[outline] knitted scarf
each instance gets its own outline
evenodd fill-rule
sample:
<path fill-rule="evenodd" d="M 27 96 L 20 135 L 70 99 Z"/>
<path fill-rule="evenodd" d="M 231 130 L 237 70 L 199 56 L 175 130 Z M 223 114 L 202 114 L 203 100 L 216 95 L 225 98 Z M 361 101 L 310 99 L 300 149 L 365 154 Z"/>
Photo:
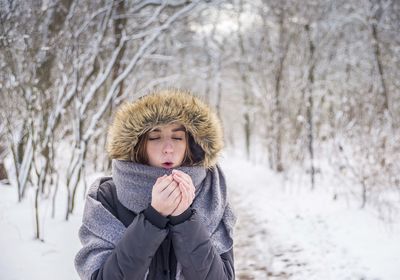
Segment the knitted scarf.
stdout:
<path fill-rule="evenodd" d="M 210 169 L 202 167 L 182 167 L 176 168 L 191 176 L 195 189 L 195 197 L 192 207 L 196 210 L 198 218 L 209 233 L 211 242 L 219 254 L 229 251 L 233 245 L 233 229 L 236 219 L 227 200 L 227 193 L 225 177 L 218 165 L 217 165 Z M 126 228 L 122 223 L 103 207 L 101 203 L 97 201 L 97 189 L 107 178 L 103 177 L 99 179 L 90 187 L 85 206 L 82 223 L 79 234 L 81 240 L 85 240 L 88 245 L 81 249 L 75 259 L 75 266 L 82 279 L 90 279 L 90 275 L 101 266 L 121 238 Z M 127 208 L 133 212 L 138 213 L 145 209 L 151 201 L 152 188 L 158 177 L 171 174 L 171 170 L 144 165 L 128 161 L 112 160 L 112 177 L 116 188 L 118 200 Z"/>
<path fill-rule="evenodd" d="M 195 189 L 195 199 L 192 206 L 198 214 L 201 223 L 205 225 L 210 235 L 213 245 L 220 254 L 229 250 L 232 246 L 232 230 L 234 225 L 235 219 L 234 215 L 227 201 L 227 193 L 225 179 L 221 169 L 217 166 L 208 170 L 203 167 L 179 167 L 178 169 L 188 174 L 192 179 Z M 127 208 L 136 213 L 139 213 L 147 207 L 151 201 L 152 188 L 158 177 L 171 174 L 172 170 L 145 165 L 127 161 L 113 160 L 112 167 L 113 180 L 116 186 L 118 200 Z"/>

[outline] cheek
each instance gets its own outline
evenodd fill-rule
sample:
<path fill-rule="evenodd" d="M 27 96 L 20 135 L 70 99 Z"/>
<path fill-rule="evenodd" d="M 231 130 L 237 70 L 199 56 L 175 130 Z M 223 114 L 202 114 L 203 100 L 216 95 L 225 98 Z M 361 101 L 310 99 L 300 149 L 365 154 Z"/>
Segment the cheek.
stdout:
<path fill-rule="evenodd" d="M 179 146 L 179 151 L 182 157 L 184 156 L 186 149 L 186 145 L 187 147 L 186 143 L 181 143 Z"/>
<path fill-rule="evenodd" d="M 153 143 L 149 144 L 148 142 L 146 149 L 146 152 L 149 158 L 150 158 L 155 155 L 158 151 L 158 146 Z"/>

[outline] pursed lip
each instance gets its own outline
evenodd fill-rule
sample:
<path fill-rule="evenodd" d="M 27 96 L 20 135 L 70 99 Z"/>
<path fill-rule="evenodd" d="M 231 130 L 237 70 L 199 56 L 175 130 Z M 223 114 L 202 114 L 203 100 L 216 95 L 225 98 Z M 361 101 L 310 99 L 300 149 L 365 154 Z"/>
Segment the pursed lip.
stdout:
<path fill-rule="evenodd" d="M 173 162 L 172 162 L 166 161 L 168 162 L 163 162 L 162 165 L 164 168 L 171 168 L 173 166 Z"/>

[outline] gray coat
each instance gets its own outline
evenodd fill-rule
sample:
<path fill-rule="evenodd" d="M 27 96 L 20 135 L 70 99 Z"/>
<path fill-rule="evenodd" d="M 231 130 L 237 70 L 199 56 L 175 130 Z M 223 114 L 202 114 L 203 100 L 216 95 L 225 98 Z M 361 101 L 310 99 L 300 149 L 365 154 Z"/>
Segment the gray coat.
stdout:
<path fill-rule="evenodd" d="M 115 186 L 111 179 L 102 183 L 98 189 L 97 200 L 127 228 L 122 237 L 100 268 L 92 273 L 91 279 L 117 280 L 122 279 L 137 280 L 150 279 L 189 279 L 193 280 L 200 279 L 235 279 L 233 253 L 232 249 L 219 255 L 210 242 L 209 235 L 203 225 L 198 220 L 194 209 L 189 209 L 179 216 L 167 218 L 162 216 L 150 206 L 140 213 L 135 213 L 127 209 L 118 201 Z M 86 240 L 81 240 L 84 246 Z"/>

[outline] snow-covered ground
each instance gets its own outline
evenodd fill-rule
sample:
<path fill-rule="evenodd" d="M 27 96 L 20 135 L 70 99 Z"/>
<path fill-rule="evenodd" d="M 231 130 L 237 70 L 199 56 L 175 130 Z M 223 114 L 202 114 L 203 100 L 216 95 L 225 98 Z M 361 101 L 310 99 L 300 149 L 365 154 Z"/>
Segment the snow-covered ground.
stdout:
<path fill-rule="evenodd" d="M 374 211 L 368 209 L 360 210 L 357 203 L 350 203 L 346 200 L 332 200 L 332 194 L 318 187 L 311 193 L 308 188 L 300 188 L 294 184 L 285 183 L 281 178 L 268 171 L 264 166 L 258 166 L 239 160 L 227 159 L 222 162 L 232 190 L 232 197 L 239 219 L 236 235 L 237 272 L 240 279 L 373 279 L 400 280 L 400 222 L 387 224 L 378 219 Z"/>
<path fill-rule="evenodd" d="M 313 279 L 324 280 L 333 279 L 396 280 L 400 279 L 400 221 L 389 225 L 379 220 L 373 212 L 367 209 L 361 210 L 344 200 L 332 200 L 332 193 L 319 185 L 312 193 L 306 188 L 298 186 L 293 181 L 289 183 L 270 171 L 264 166 L 257 166 L 238 158 L 224 157 L 221 163 L 231 188 L 231 200 L 238 217 L 238 222 L 235 234 L 235 260 L 238 279 Z M 42 218 L 44 242 L 34 240 L 33 207 L 33 195 L 29 194 L 27 199 L 21 203 L 16 202 L 16 191 L 7 185 L 0 185 L 0 280 L 47 279 L 73 280 L 78 278 L 73 266 L 73 258 L 80 246 L 77 234 L 83 207 L 82 192 L 77 196 L 78 207 L 68 223 L 64 221 L 63 195 L 61 190 L 55 219 L 50 219 L 51 203 L 46 201 L 41 202 L 42 212 L 47 214 Z M 87 179 L 91 183 L 95 176 Z"/>

